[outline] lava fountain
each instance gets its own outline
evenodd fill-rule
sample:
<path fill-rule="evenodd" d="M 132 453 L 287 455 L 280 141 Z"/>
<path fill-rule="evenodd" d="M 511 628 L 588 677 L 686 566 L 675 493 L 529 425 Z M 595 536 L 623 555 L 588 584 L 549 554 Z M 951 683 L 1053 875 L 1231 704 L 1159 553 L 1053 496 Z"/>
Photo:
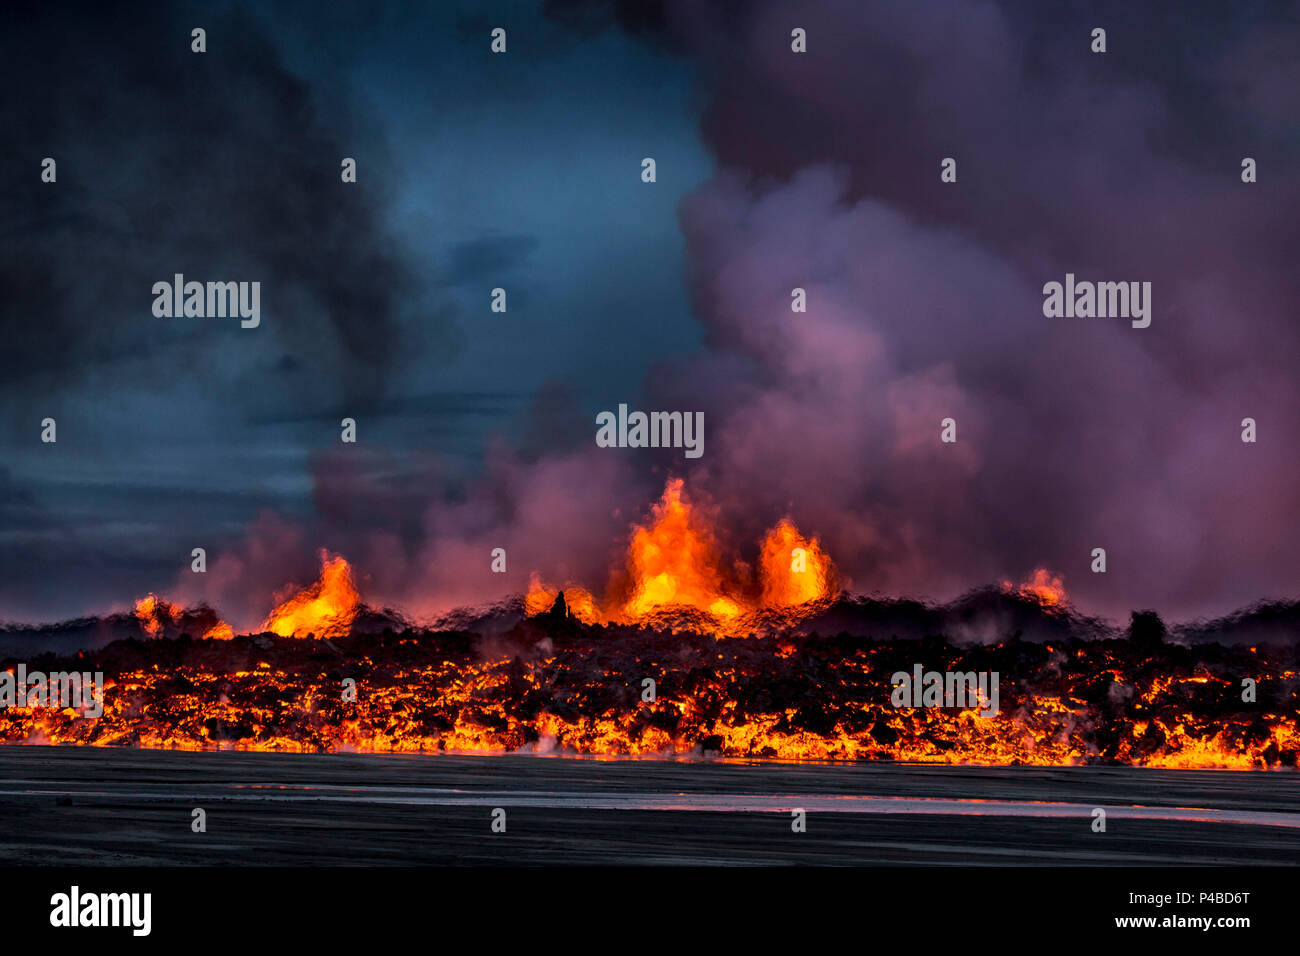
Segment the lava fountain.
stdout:
<path fill-rule="evenodd" d="M 604 602 L 598 602 L 585 587 L 569 583 L 563 589 L 568 612 L 585 623 L 641 625 L 678 623 L 721 634 L 741 634 L 754 627 L 760 617 L 780 616 L 791 620 L 806 616 L 839 594 L 838 574 L 816 538 L 806 539 L 787 516 L 768 532 L 760 547 L 757 584 L 743 561 L 726 564 L 714 523 L 706 512 L 689 501 L 681 478 L 670 479 L 646 522 L 634 526 L 627 551 L 625 571 L 612 573 Z M 535 575 L 525 604 L 530 615 L 551 609 L 561 589 L 547 586 Z"/>

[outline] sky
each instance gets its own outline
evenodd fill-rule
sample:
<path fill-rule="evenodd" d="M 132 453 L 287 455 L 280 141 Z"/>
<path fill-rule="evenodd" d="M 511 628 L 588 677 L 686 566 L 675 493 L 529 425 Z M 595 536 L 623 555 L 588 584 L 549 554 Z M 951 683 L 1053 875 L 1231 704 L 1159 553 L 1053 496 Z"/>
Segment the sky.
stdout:
<path fill-rule="evenodd" d="M 1082 610 L 1116 617 L 1150 606 L 1176 621 L 1296 594 L 1300 358 L 1297 153 L 1300 149 L 1300 6 L 1285 4 L 943 2 L 551 3 L 328 4 L 14 5 L 0 47 L 6 126 L 0 223 L 0 620 L 47 621 L 126 607 L 148 590 L 212 604 L 238 624 L 256 623 L 285 585 L 310 581 L 322 547 L 350 558 L 367 597 L 420 615 L 525 589 L 530 573 L 601 589 L 628 535 L 673 474 L 716 516 L 726 548 L 749 561 L 763 532 L 784 515 L 821 540 L 855 592 L 942 598 L 1048 566 Z M 1152 323 L 1044 317 L 1041 287 L 1071 272 L 1081 279 L 1152 282 Z M 179 272 L 192 279 L 261 281 L 262 322 L 153 316 L 151 286 Z M 619 407 L 704 412 L 706 451 L 596 448 L 595 414 Z M 208 550 L 207 574 L 190 572 L 191 548 Z M 508 573 L 489 571 L 492 548 L 507 548 Z M 357 159 L 357 183 L 340 182 L 341 158 Z M 791 312 L 791 288 L 807 289 L 808 312 Z M 357 420 L 357 443 L 340 442 L 342 418 Z M 1241 182 L 1242 157 L 1256 159 L 1258 182 Z M 957 159 L 957 182 L 940 181 L 942 158 Z M 507 52 L 490 51 L 492 28 L 507 30 Z M 57 420 L 57 443 L 40 441 L 43 418 Z M 807 30 L 807 53 L 791 51 L 792 28 Z M 507 289 L 507 312 L 490 311 L 494 287 Z M 1091 52 L 1093 28 L 1107 29 L 1107 52 Z M 57 182 L 40 181 L 45 156 L 57 159 Z M 207 52 L 191 52 L 192 28 L 206 29 Z M 1240 441 L 1244 417 L 1257 420 L 1258 441 Z M 956 443 L 938 441 L 946 417 L 957 421 Z M 1091 572 L 1096 547 L 1107 549 L 1107 573 Z M 640 179 L 645 156 L 656 159 L 656 182 Z"/>

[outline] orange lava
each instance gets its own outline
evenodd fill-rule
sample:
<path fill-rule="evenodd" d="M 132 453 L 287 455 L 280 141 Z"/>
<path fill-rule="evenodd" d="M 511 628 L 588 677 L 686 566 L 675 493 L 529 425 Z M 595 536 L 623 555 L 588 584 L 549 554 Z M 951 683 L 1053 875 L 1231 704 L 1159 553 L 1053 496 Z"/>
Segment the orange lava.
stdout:
<path fill-rule="evenodd" d="M 683 498 L 683 480 L 673 479 L 668 482 L 661 500 L 652 507 L 652 522 L 636 529 L 629 547 L 627 561 L 632 593 L 623 604 L 619 617 L 632 621 L 641 620 L 666 607 L 685 607 L 725 619 L 735 618 L 741 611 L 741 605 L 727 593 L 719 566 L 718 547 L 711 529 Z"/>
<path fill-rule="evenodd" d="M 157 639 L 163 635 L 167 621 L 178 625 L 183 615 L 182 608 L 150 593 L 136 602 L 134 612 L 142 627 L 151 638 Z"/>
<path fill-rule="evenodd" d="M 1061 576 L 1052 574 L 1047 568 L 1037 568 L 1030 576 L 1017 587 L 1013 587 L 1010 581 L 1003 581 L 1003 590 L 1009 592 L 1014 590 L 1023 597 L 1034 600 L 1044 607 L 1053 608 L 1064 606 L 1068 601 Z"/>
<path fill-rule="evenodd" d="M 760 560 L 760 573 L 762 585 L 761 604 L 765 607 L 788 607 L 804 605 L 821 600 L 837 590 L 835 567 L 828 556 L 823 552 L 817 539 L 805 539 L 790 519 L 784 518 L 769 532 L 763 545 Z"/>
<path fill-rule="evenodd" d="M 329 557 L 327 552 L 321 551 L 322 568 L 319 581 L 289 597 L 273 610 L 263 623 L 261 629 L 281 636 L 302 638 L 313 636 L 320 638 L 340 637 L 347 634 L 360 606 L 360 599 L 348 562 L 341 556 Z"/>
<path fill-rule="evenodd" d="M 972 708 L 892 708 L 887 686 L 870 683 L 893 665 L 873 659 L 888 649 L 870 646 L 831 664 L 832 683 L 787 702 L 749 698 L 742 716 L 736 705 L 774 669 L 782 682 L 797 681 L 809 672 L 796 654 L 784 665 L 767 657 L 768 650 L 716 660 L 716 642 L 686 646 L 688 657 L 652 669 L 661 686 L 682 687 L 682 693 L 626 706 L 611 698 L 602 703 L 599 685 L 610 681 L 637 687 L 645 664 L 588 683 L 571 679 L 574 661 L 549 656 L 523 661 L 513 655 L 470 661 L 432 648 L 424 659 L 389 668 L 360 662 L 355 700 L 340 693 L 338 678 L 304 657 L 288 668 L 260 660 L 230 671 L 203 659 L 162 670 L 154 666 L 121 671 L 107 682 L 104 715 L 91 721 L 71 711 L 36 707 L 0 709 L 0 743 L 49 743 L 157 748 L 329 752 L 504 752 L 553 751 L 601 756 L 700 754 L 705 748 L 726 757 L 795 760 L 882 760 L 952 764 L 1070 766 L 1105 761 L 1147 767 L 1255 770 L 1280 767 L 1277 754 L 1300 749 L 1295 713 L 1226 713 L 1211 719 L 1174 711 L 1173 702 L 1205 685 L 1201 677 L 1162 678 L 1134 688 L 1138 697 L 1157 702 L 1146 717 L 1113 725 L 1119 737 L 1103 755 L 1090 728 L 1099 715 L 1066 694 L 1030 694 L 993 719 L 980 719 Z M 815 730 L 802 714 L 809 700 L 830 701 L 837 688 L 851 697 L 832 705 L 833 718 Z M 556 687 L 566 687 L 563 710 L 518 706 L 538 694 L 557 701 Z M 1090 665 L 1101 664 L 1110 650 L 1092 647 Z M 419 654 L 419 642 L 409 642 L 408 652 Z"/>
<path fill-rule="evenodd" d="M 144 632 L 152 639 L 176 637 L 183 633 L 196 634 L 200 632 L 205 639 L 229 640 L 234 637 L 234 630 L 216 615 L 214 611 L 205 605 L 188 608 L 151 593 L 135 602 L 134 613 Z"/>
<path fill-rule="evenodd" d="M 648 624 L 671 614 L 686 614 L 718 633 L 738 634 L 752 628 L 757 616 L 770 611 L 811 611 L 838 591 L 836 569 L 815 538 L 806 539 L 789 518 L 783 518 L 767 535 L 760 550 L 758 594 L 745 578 L 743 565 L 724 563 L 721 546 L 708 515 L 688 500 L 682 478 L 670 479 L 660 500 L 653 506 L 647 523 L 634 525 L 627 552 L 625 575 L 613 574 L 603 606 L 583 587 L 567 584 L 563 590 L 569 614 L 588 624 Z M 559 592 L 533 575 L 525 602 L 527 614 L 538 614 L 551 608 Z"/>
<path fill-rule="evenodd" d="M 206 631 L 203 635 L 203 639 L 220 640 L 230 640 L 234 638 L 235 634 L 233 628 L 228 624 L 222 621 Z"/>

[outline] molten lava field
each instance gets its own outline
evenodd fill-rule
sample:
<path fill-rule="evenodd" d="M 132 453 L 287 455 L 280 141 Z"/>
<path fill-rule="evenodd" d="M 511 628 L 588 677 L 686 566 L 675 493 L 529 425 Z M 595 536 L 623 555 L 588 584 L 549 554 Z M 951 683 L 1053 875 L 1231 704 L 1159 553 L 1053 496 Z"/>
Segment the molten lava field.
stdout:
<path fill-rule="evenodd" d="M 1012 765 L 1124 764 L 1156 767 L 1259 769 L 1295 767 L 1300 748 L 1297 652 L 1290 648 L 1176 644 L 1136 631 L 1111 639 L 1020 640 L 960 647 L 941 638 L 905 639 L 786 632 L 735 639 L 661 628 L 586 625 L 559 610 L 523 619 L 500 633 L 403 629 L 311 640 L 259 634 L 227 638 L 119 639 L 98 650 L 35 658 L 30 668 L 104 673 L 104 714 L 88 720 L 72 708 L 12 708 L 0 712 L 0 740 L 10 743 L 56 743 L 157 748 L 344 752 L 550 752 L 596 755 L 686 755 L 799 760 L 902 761 Z M 918 664 L 932 670 L 992 672 L 1000 685 L 1000 709 L 993 717 L 980 717 L 975 707 L 895 707 L 890 676 Z M 1255 681 L 1257 700 L 1245 703 L 1240 688 L 1244 680 Z"/>

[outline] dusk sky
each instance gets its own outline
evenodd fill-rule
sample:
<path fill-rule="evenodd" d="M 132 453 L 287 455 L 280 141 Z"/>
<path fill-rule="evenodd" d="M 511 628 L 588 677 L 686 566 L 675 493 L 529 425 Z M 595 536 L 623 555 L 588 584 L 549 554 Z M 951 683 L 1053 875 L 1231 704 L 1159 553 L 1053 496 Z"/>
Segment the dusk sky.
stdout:
<path fill-rule="evenodd" d="M 321 547 L 349 558 L 367 599 L 422 614 L 525 590 L 530 572 L 600 590 L 627 537 L 672 474 L 717 515 L 723 543 L 750 561 L 762 533 L 785 514 L 822 541 L 855 592 L 950 598 L 970 588 L 1051 568 L 1081 610 L 1119 618 L 1147 606 L 1176 621 L 1300 593 L 1300 382 L 1300 180 L 1300 4 L 868 2 L 604 4 L 568 3 L 170 4 L 126 20 L 103 8 L 11 4 L 1 45 L 5 128 L 0 240 L 0 620 L 42 621 L 123 608 L 148 591 L 212 604 L 239 627 L 257 623 L 284 585 L 312 579 Z M 619 407 L 704 412 L 705 451 L 597 448 L 595 415 Z M 156 318 L 150 287 L 179 273 L 196 280 L 261 282 L 261 326 L 216 317 Z M 1151 322 L 1044 316 L 1042 287 L 1069 274 L 1091 281 L 1151 282 Z M 207 548 L 208 574 L 190 573 L 190 550 Z M 488 570 L 493 547 L 508 549 L 508 574 Z M 508 290 L 508 312 L 490 311 L 492 288 Z M 340 442 L 342 418 L 356 418 L 358 442 Z M 507 53 L 490 51 L 492 28 L 507 29 Z M 342 158 L 357 159 L 357 182 L 340 182 Z M 807 313 L 791 313 L 793 287 L 807 289 Z M 791 52 L 792 28 L 807 30 L 807 53 Z M 41 182 L 42 158 L 57 159 L 57 182 Z M 940 420 L 956 420 L 957 442 L 940 442 Z M 191 53 L 192 28 L 206 29 L 207 52 Z M 943 158 L 957 159 L 957 182 L 940 181 Z M 40 441 L 44 418 L 57 420 L 57 443 Z M 1107 550 L 1107 573 L 1089 571 L 1097 547 Z M 1106 53 L 1089 50 L 1096 27 L 1107 30 Z M 641 181 L 643 157 L 656 159 L 656 182 Z M 1257 421 L 1257 442 L 1242 442 L 1242 419 Z M 1241 181 L 1245 157 L 1257 161 L 1257 182 Z"/>

